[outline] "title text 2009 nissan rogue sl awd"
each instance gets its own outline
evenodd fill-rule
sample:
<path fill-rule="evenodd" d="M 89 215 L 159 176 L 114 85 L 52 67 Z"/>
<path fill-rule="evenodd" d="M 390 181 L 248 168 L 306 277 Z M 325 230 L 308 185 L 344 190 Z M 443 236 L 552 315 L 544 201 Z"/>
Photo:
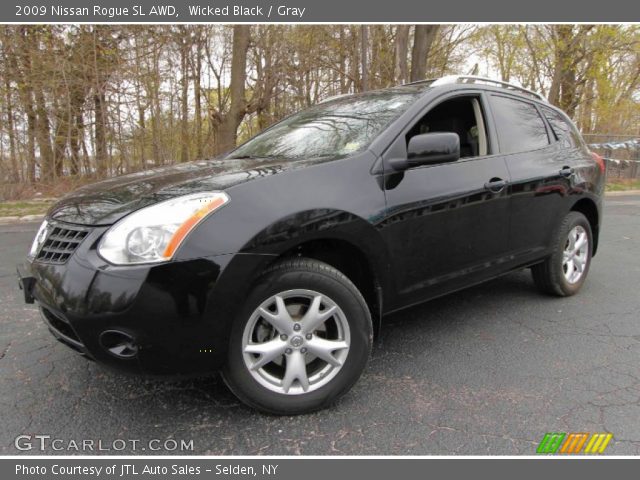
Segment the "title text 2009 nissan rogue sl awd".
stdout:
<path fill-rule="evenodd" d="M 226 383 L 241 400 L 256 408 L 278 414 L 302 413 L 322 408 L 349 390 L 363 372 L 371 349 L 374 329 L 384 314 L 529 266 L 536 285 L 544 292 L 562 296 L 575 294 L 584 282 L 598 244 L 605 167 L 602 159 L 589 151 L 569 117 L 533 92 L 508 84 L 475 77 L 455 76 L 331 99 L 285 119 L 219 159 L 184 164 L 122 176 L 79 189 L 51 207 L 18 274 L 27 302 L 37 301 L 44 320 L 55 337 L 83 355 L 117 368 L 154 374 L 185 374 L 221 370 Z"/>

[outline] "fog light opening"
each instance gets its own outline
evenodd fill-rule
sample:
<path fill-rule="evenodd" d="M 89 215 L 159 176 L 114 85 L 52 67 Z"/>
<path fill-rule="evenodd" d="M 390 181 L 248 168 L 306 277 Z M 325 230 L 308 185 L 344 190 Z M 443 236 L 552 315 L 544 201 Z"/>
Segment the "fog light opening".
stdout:
<path fill-rule="evenodd" d="M 130 359 L 135 357 L 138 353 L 139 348 L 132 336 L 124 332 L 113 330 L 104 331 L 100 336 L 100 345 L 111 355 L 120 359 Z"/>

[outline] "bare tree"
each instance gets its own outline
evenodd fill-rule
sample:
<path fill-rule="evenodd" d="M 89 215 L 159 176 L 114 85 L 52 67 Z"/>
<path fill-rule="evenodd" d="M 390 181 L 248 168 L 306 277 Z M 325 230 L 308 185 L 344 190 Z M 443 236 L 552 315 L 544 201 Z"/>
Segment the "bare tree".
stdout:
<path fill-rule="evenodd" d="M 409 25 L 398 25 L 396 30 L 395 47 L 395 74 L 396 80 L 400 83 L 405 83 L 409 81 L 408 66 L 408 56 L 407 54 L 408 50 L 410 27 Z"/>
<path fill-rule="evenodd" d="M 17 182 L 64 184 L 64 177 L 73 177 L 72 182 L 103 178 L 113 174 L 219 155 L 285 116 L 332 96 L 379 88 L 457 72 L 496 73 L 504 79 L 547 93 L 551 101 L 573 115 L 583 130 L 636 135 L 640 110 L 640 26 L 630 25 L 375 25 L 259 25 L 251 26 L 195 25 L 8 25 L 0 28 L 0 195 Z M 471 56 L 475 57 L 473 68 L 468 63 Z"/>
<path fill-rule="evenodd" d="M 247 54 L 250 38 L 250 27 L 247 25 L 234 25 L 233 30 L 232 64 L 231 68 L 230 89 L 230 106 L 228 111 L 220 116 L 217 148 L 216 149 L 219 154 L 233 148 L 236 144 L 237 130 L 247 111 L 247 102 L 245 98 L 245 88 L 246 74 Z"/>
<path fill-rule="evenodd" d="M 412 54 L 411 73 L 410 80 L 413 82 L 425 79 L 427 68 L 427 64 L 429 53 L 440 27 L 439 25 L 416 25 L 415 28 L 413 49 Z"/>
<path fill-rule="evenodd" d="M 368 79 L 369 77 L 367 56 L 369 44 L 368 33 L 368 25 L 361 25 L 361 45 L 360 50 L 361 72 L 361 85 L 360 90 L 365 91 L 369 89 L 369 83 Z"/>

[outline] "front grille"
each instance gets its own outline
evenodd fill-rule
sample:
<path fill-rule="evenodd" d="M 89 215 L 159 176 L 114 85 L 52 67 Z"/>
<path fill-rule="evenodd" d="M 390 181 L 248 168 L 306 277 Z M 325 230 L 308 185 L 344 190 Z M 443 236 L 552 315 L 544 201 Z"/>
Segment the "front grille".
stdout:
<path fill-rule="evenodd" d="M 36 260 L 44 263 L 63 264 L 67 262 L 70 257 L 89 233 L 86 229 L 65 225 L 64 227 L 52 225 L 52 228 L 48 234 L 37 255 Z"/>

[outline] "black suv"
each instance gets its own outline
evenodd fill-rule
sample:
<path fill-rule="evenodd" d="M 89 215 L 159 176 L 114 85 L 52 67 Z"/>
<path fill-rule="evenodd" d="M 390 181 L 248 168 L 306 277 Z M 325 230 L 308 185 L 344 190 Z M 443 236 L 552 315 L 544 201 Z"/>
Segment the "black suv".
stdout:
<path fill-rule="evenodd" d="M 278 414 L 302 413 L 322 408 L 349 390 L 364 370 L 381 316 L 524 267 L 531 267 L 535 284 L 544 292 L 562 296 L 575 294 L 584 282 L 598 244 L 605 170 L 603 159 L 590 152 L 569 117 L 535 93 L 515 86 L 477 77 L 454 76 L 330 99 L 277 123 L 222 158 L 144 171 L 100 182 L 71 193 L 51 208 L 18 275 L 27 302 L 38 301 L 45 323 L 57 339 L 87 357 L 125 370 L 155 374 L 186 374 L 221 370 L 227 385 L 242 400 L 255 408 Z"/>

